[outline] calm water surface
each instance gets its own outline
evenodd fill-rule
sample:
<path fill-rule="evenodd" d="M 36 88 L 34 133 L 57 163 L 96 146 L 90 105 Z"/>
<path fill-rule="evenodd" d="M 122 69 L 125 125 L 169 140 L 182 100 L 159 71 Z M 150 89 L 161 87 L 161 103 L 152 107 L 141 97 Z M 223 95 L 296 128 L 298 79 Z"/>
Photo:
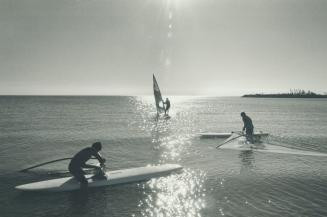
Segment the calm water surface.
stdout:
<path fill-rule="evenodd" d="M 327 153 L 327 101 L 323 99 L 277 99 L 190 97 L 170 97 L 172 105 L 170 119 L 156 118 L 153 97 L 0 97 L 0 206 L 1 216 L 29 217 L 42 216 L 70 216 L 74 217 L 107 216 L 257 216 L 327 216 L 327 157 L 309 156 L 220 149 L 214 149 L 223 139 L 200 139 L 196 134 L 203 131 L 220 132 L 228 132 L 242 129 L 242 124 L 239 112 L 246 111 L 253 120 L 256 129 L 271 133 L 270 142 L 287 148 L 312 152 Z M 23 168 L 47 161 L 70 156 L 95 141 L 101 141 L 104 145 L 102 153 L 106 157 L 109 169 L 120 169 L 162 163 L 178 163 L 185 167 L 182 173 L 145 182 L 94 189 L 90 190 L 87 195 L 81 196 L 79 192 L 54 193 L 22 193 L 15 190 L 14 186 L 21 184 L 64 176 L 67 162 L 61 162 L 37 169 L 31 173 L 21 173 L 17 171 Z"/>

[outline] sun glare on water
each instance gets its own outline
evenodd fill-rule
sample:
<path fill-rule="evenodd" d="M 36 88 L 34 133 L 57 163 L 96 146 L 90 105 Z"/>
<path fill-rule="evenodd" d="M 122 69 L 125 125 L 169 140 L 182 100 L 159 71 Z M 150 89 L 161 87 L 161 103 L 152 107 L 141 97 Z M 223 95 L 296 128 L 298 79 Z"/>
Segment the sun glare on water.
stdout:
<path fill-rule="evenodd" d="M 154 179 L 143 185 L 143 189 L 148 189 L 146 196 L 139 204 L 138 206 L 142 208 L 142 216 L 170 216 L 183 217 L 187 216 L 192 217 L 201 217 L 201 210 L 206 207 L 204 199 L 206 192 L 203 186 L 206 179 L 205 177 L 205 173 L 198 171 L 193 171 L 188 169 L 184 169 L 183 173 L 160 178 L 161 179 Z"/>
<path fill-rule="evenodd" d="M 207 174 L 202 170 L 185 166 L 183 170 L 160 178 L 152 179 L 145 183 L 139 185 L 144 193 L 143 197 L 139 200 L 138 205 L 141 213 L 135 213 L 131 216 L 158 217 L 168 217 L 172 216 L 179 217 L 201 217 L 206 206 L 205 200 L 207 193 L 205 185 L 207 178 Z M 193 127 L 192 116 L 189 112 L 190 105 L 193 103 L 194 97 L 178 96 L 168 96 L 174 103 L 174 109 L 170 114 L 173 118 L 167 120 L 163 118 L 154 118 L 156 113 L 153 95 L 146 97 L 137 97 L 131 99 L 131 103 L 136 104 L 136 109 L 144 121 L 139 127 L 152 137 L 152 145 L 158 157 L 158 164 L 172 163 L 184 166 L 183 157 L 189 155 L 192 136 L 189 132 Z M 189 127 L 180 127 L 181 124 Z"/>

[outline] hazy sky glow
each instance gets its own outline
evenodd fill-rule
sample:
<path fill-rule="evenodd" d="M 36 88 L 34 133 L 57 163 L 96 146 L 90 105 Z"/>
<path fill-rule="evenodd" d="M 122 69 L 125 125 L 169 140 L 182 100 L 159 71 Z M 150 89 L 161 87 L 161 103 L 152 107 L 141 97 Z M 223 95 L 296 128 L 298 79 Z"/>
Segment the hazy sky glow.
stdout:
<path fill-rule="evenodd" d="M 152 94 L 152 73 L 155 73 L 163 93 L 169 95 L 177 94 L 186 95 L 241 95 L 246 93 L 267 92 L 284 92 L 292 88 L 298 88 L 315 91 L 320 93 L 327 92 L 326 84 L 327 78 L 327 1 L 323 0 L 137 0 L 23 0 L 0 0 L 0 94 L 87 94 L 108 95 L 112 94 L 131 95 Z"/>

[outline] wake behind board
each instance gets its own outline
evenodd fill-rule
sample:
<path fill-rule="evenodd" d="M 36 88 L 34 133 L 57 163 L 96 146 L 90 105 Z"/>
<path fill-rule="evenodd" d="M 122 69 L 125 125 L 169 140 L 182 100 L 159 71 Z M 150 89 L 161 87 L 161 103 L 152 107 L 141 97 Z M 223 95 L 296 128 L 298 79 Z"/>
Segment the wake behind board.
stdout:
<path fill-rule="evenodd" d="M 163 119 L 170 119 L 172 117 L 167 114 L 166 113 L 163 117 L 165 118 Z"/>
<path fill-rule="evenodd" d="M 102 179 L 92 179 L 93 175 L 85 175 L 89 183 L 88 187 L 96 187 L 114 185 L 142 181 L 151 180 L 149 179 L 167 175 L 173 172 L 181 170 L 182 166 L 175 164 L 162 164 L 164 165 L 142 167 L 126 169 L 106 172 L 106 178 Z M 40 191 L 57 192 L 77 190 L 80 189 L 80 183 L 72 177 L 68 177 L 64 178 L 61 178 L 43 181 L 37 182 L 21 185 L 14 187 L 18 190 L 25 191 Z"/>
<path fill-rule="evenodd" d="M 227 138 L 231 136 L 232 135 L 232 131 L 231 133 L 224 133 L 208 132 L 205 132 L 197 134 L 202 138 Z M 258 136 L 265 137 L 269 135 L 268 133 L 263 132 L 259 131 L 261 132 L 254 132 L 253 136 Z"/>

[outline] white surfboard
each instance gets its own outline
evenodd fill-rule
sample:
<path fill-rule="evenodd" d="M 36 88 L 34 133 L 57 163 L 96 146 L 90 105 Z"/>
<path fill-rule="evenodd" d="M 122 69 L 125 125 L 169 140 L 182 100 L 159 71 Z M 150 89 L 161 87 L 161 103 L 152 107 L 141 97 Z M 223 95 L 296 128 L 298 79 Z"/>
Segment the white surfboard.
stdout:
<path fill-rule="evenodd" d="M 85 175 L 89 183 L 88 187 L 96 187 L 128 183 L 142 181 L 150 180 L 152 178 L 164 176 L 176 171 L 182 170 L 182 166 L 175 164 L 162 164 L 164 165 L 142 167 L 126 169 L 106 172 L 106 178 L 102 179 L 92 179 L 92 175 Z M 14 187 L 18 190 L 27 191 L 48 191 L 55 192 L 66 191 L 70 191 L 80 189 L 80 183 L 72 177 L 67 177 L 65 178 L 61 178 L 43 181 L 37 182 L 21 185 Z"/>
<path fill-rule="evenodd" d="M 227 138 L 231 136 L 232 134 L 232 132 L 228 133 L 224 133 L 210 132 L 205 132 L 197 134 L 202 138 Z M 269 135 L 268 133 L 263 132 L 259 131 L 261 132 L 254 132 L 253 136 L 258 136 L 265 137 Z"/>

